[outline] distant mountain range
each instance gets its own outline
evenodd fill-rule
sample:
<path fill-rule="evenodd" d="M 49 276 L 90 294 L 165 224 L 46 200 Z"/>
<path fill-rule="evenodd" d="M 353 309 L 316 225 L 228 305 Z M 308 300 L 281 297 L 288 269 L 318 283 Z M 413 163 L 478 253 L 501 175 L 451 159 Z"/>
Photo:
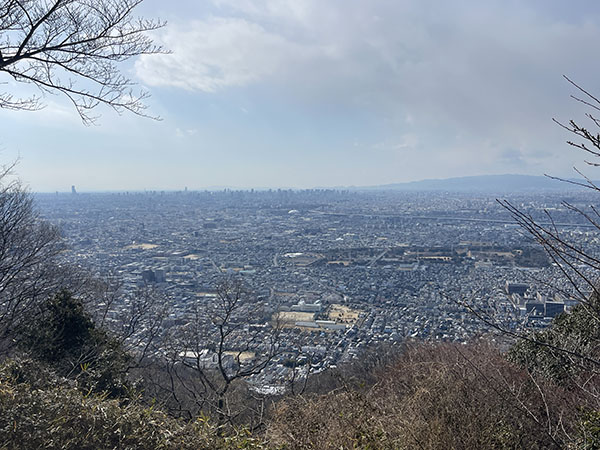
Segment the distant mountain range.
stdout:
<path fill-rule="evenodd" d="M 544 176 L 536 176 L 507 174 L 505 175 L 495 175 L 473 176 L 462 177 L 443 179 L 428 179 L 419 181 L 364 187 L 354 187 L 353 190 L 386 190 L 409 191 L 443 191 L 466 192 L 510 192 L 533 191 L 554 191 L 579 190 L 585 188 L 569 183 L 560 181 Z"/>

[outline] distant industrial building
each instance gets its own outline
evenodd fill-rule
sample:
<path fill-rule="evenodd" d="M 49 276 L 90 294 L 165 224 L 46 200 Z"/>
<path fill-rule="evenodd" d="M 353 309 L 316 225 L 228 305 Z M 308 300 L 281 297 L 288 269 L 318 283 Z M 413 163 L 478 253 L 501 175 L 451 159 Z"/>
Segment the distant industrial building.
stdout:
<path fill-rule="evenodd" d="M 291 306 L 291 311 L 300 312 L 308 312 L 317 313 L 321 312 L 322 308 L 322 305 L 318 303 L 311 304 L 309 303 L 305 303 L 304 301 L 300 301 L 298 304 L 294 305 Z"/>
<path fill-rule="evenodd" d="M 166 275 L 165 270 L 161 269 L 153 270 L 147 269 L 142 271 L 141 275 L 144 282 L 148 284 L 157 283 L 166 283 Z"/>
<path fill-rule="evenodd" d="M 532 317 L 545 317 L 545 306 L 543 302 L 535 301 L 526 301 L 525 304 L 525 308 L 526 314 Z"/>
<path fill-rule="evenodd" d="M 513 283 L 506 281 L 505 287 L 505 291 L 508 295 L 517 294 L 523 296 L 524 296 L 528 289 L 529 289 L 529 285 L 524 283 Z"/>
<path fill-rule="evenodd" d="M 545 304 L 545 317 L 554 317 L 564 312 L 565 310 L 565 303 L 563 302 L 551 301 L 546 301 Z"/>

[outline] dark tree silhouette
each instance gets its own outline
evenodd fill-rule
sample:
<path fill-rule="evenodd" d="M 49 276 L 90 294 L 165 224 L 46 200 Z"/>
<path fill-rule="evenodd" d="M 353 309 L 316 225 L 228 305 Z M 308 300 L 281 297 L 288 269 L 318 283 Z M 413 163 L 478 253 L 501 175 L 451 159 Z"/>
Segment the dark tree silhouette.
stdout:
<path fill-rule="evenodd" d="M 63 248 L 57 228 L 40 220 L 33 207 L 31 195 L 16 181 L 10 181 L 11 166 L 2 168 L 0 172 L 0 353 L 12 347 L 15 335 L 22 323 L 31 320 L 36 306 L 63 285 L 68 276 L 68 271 L 60 267 L 57 257 Z"/>
<path fill-rule="evenodd" d="M 115 397 L 126 396 L 130 389 L 127 372 L 132 358 L 119 341 L 102 328 L 98 328 L 86 310 L 83 302 L 67 290 L 63 290 L 39 305 L 39 312 L 34 319 L 23 325 L 19 340 L 20 346 L 38 361 L 45 363 L 60 375 L 76 379 L 81 390 L 99 392 Z"/>

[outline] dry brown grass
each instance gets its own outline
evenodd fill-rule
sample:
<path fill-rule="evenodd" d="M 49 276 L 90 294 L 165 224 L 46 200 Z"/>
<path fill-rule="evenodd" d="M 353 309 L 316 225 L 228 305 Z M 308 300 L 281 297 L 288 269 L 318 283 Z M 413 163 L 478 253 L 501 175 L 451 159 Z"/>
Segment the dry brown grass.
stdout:
<path fill-rule="evenodd" d="M 483 344 L 465 346 L 420 344 L 407 350 L 393 366 L 380 370 L 372 387 L 348 387 L 325 395 L 291 398 L 279 404 L 266 434 L 271 443 L 295 449 L 329 449 L 352 448 L 411 449 L 560 448 L 569 440 L 565 432 L 572 431 L 565 418 L 576 416 L 574 403 L 567 394 L 554 386 L 545 385 L 509 363 L 491 346 Z"/>

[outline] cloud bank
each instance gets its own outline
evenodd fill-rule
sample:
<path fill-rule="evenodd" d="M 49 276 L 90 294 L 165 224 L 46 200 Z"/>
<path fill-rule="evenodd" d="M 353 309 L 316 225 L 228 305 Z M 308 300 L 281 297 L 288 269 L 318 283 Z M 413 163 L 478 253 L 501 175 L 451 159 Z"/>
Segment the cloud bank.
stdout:
<path fill-rule="evenodd" d="M 566 74 L 594 90 L 600 63 L 594 56 L 600 37 L 597 6 L 584 0 L 567 6 L 557 1 L 441 1 L 332 0 L 326 2 L 314 0 L 212 0 L 213 9 L 203 17 L 171 23 L 158 38 L 173 54 L 142 57 L 136 64 L 137 75 L 149 86 L 180 88 L 193 92 L 220 95 L 235 90 L 267 89 L 290 109 L 301 105 L 307 112 L 324 110 L 366 112 L 382 124 L 384 136 L 364 145 L 363 151 L 378 151 L 387 143 L 389 152 L 401 152 L 408 162 L 426 158 L 443 170 L 485 172 L 526 171 L 537 173 L 570 165 L 570 156 L 565 156 L 564 136 L 551 122 L 551 117 L 571 117 L 578 114 L 577 106 L 567 99 L 571 91 L 560 75 Z"/>

